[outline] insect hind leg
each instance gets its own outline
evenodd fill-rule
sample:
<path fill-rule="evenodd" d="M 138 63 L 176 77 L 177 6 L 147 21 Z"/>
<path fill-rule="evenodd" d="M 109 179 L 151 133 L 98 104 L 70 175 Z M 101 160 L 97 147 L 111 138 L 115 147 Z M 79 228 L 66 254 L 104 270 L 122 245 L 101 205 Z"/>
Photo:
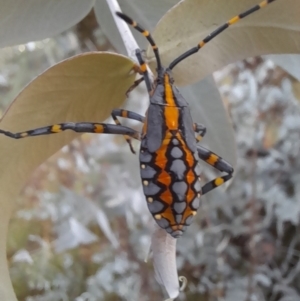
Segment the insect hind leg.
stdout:
<path fill-rule="evenodd" d="M 210 191 L 218 187 L 223 184 L 227 181 L 231 179 L 232 178 L 232 174 L 230 174 L 220 177 L 218 177 L 204 185 L 201 189 L 202 193 L 200 194 L 204 195 Z"/>
<path fill-rule="evenodd" d="M 232 178 L 232 175 L 234 171 L 233 167 L 226 161 L 222 158 L 216 154 L 205 148 L 201 146 L 197 146 L 197 150 L 198 152 L 199 158 L 215 168 L 220 171 L 223 172 L 227 173 L 227 175 L 220 177 L 218 177 L 209 182 L 202 187 L 202 195 L 203 195 L 217 187 L 221 185 L 227 181 Z"/>

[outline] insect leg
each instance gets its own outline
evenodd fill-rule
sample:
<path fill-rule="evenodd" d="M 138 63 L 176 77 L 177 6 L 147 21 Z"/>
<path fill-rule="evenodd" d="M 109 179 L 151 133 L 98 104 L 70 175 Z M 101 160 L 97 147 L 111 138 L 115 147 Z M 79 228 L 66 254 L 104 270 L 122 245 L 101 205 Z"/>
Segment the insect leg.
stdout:
<path fill-rule="evenodd" d="M 157 67 L 158 70 L 161 70 L 162 68 L 159 52 L 159 50 L 154 40 L 149 31 L 145 30 L 142 26 L 128 16 L 120 12 L 116 12 L 117 16 L 118 16 L 128 24 L 135 28 L 138 31 L 146 38 L 152 47 L 155 57 L 156 57 Z"/>
<path fill-rule="evenodd" d="M 145 62 L 143 59 L 140 49 L 136 49 L 136 56 L 138 60 L 140 65 L 140 69 L 143 75 L 143 77 L 145 81 L 148 92 L 150 94 L 152 90 L 152 87 L 148 72 L 146 63 Z"/>
<path fill-rule="evenodd" d="M 201 141 L 204 136 L 205 136 L 206 132 L 206 127 L 203 125 L 198 123 L 194 123 L 194 125 L 193 123 L 194 131 L 198 134 L 196 138 L 197 142 Z"/>
<path fill-rule="evenodd" d="M 232 178 L 232 175 L 234 171 L 233 167 L 227 162 L 216 154 L 201 146 L 197 146 L 197 148 L 198 154 L 200 159 L 204 161 L 218 170 L 222 172 L 226 172 L 228 174 L 227 175 L 220 177 L 218 177 L 204 185 L 202 188 L 202 195 L 203 195 L 217 187 L 221 185 L 225 182 Z"/>
<path fill-rule="evenodd" d="M 145 117 L 141 115 L 131 111 L 120 109 L 114 109 L 111 114 L 112 117 L 116 124 L 121 126 L 121 124 L 117 117 L 121 117 L 135 120 L 139 121 L 143 123 L 144 123 Z M 129 135 L 124 135 L 124 137 L 126 140 L 130 147 L 131 152 L 135 154 L 135 151 L 132 145 L 131 138 Z"/>
<path fill-rule="evenodd" d="M 54 125 L 38 128 L 32 130 L 21 132 L 14 133 L 9 131 L 1 130 L 0 128 L 0 134 L 3 134 L 11 138 L 16 139 L 35 136 L 46 135 L 52 134 L 59 133 L 66 130 L 70 130 L 81 133 L 100 133 L 115 134 L 126 135 L 136 139 L 140 140 L 140 133 L 128 127 L 117 125 L 101 123 L 92 123 L 84 122 L 78 123 L 68 122 L 66 123 L 54 124 Z"/>
<path fill-rule="evenodd" d="M 138 31 L 143 34 L 150 44 L 151 45 L 155 55 L 157 64 L 157 70 L 162 70 L 161 60 L 160 59 L 159 50 L 154 40 L 149 31 L 145 29 L 139 24 L 128 16 L 120 12 L 116 12 L 117 16 L 118 16 L 124 21 L 128 24 L 135 28 Z M 149 94 L 152 90 L 152 86 L 148 75 L 147 67 L 142 57 L 141 51 L 142 50 L 138 49 L 136 51 L 136 55 L 140 65 L 140 69 L 142 72 Z"/>
<path fill-rule="evenodd" d="M 218 177 L 204 185 L 202 188 L 202 195 L 204 195 L 210 191 L 216 188 L 232 178 L 232 174 L 230 174 L 220 177 Z"/>
<path fill-rule="evenodd" d="M 144 81 L 144 77 L 142 77 L 138 79 L 134 81 L 134 82 L 129 88 L 126 92 L 126 97 L 128 97 L 130 92 L 136 88 L 140 83 Z"/>

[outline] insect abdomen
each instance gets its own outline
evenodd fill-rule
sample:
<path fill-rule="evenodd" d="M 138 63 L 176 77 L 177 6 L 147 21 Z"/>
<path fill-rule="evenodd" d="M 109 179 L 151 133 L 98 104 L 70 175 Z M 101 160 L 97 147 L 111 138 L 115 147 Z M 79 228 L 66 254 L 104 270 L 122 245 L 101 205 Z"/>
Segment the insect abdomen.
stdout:
<path fill-rule="evenodd" d="M 174 237 L 180 237 L 185 230 L 187 226 L 191 224 L 193 218 L 200 204 L 199 200 L 201 189 L 199 178 L 200 172 L 198 165 L 198 156 L 193 154 L 187 147 L 179 131 L 168 131 L 163 141 L 161 146 L 156 152 L 150 153 L 146 146 L 146 141 L 142 141 L 140 157 L 141 167 L 141 175 L 144 193 L 146 197 L 148 208 L 159 226 L 163 228 Z"/>

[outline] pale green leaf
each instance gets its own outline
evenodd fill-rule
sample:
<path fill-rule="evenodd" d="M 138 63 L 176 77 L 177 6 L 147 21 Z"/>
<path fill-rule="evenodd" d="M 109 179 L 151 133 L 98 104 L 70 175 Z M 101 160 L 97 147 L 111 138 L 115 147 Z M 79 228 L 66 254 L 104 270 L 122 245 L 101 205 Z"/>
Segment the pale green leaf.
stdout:
<path fill-rule="evenodd" d="M 78 122 L 82 121 L 91 122 L 101 122 L 108 117 L 112 109 L 120 106 L 125 99 L 125 93 L 129 86 L 133 83 L 134 75 L 129 75 L 133 65 L 132 61 L 125 57 L 110 53 L 101 53 L 97 52 L 80 55 L 64 61 L 50 68 L 34 80 L 21 92 L 0 121 L 0 128 L 12 131 L 22 131 L 53 124 L 68 121 Z M 5 136 L 0 136 L 0 164 L 1 168 L 0 179 L 0 189 L 1 193 L 0 208 L 0 300 L 10 301 L 15 300 L 8 274 L 6 258 L 6 236 L 9 219 L 14 206 L 15 199 L 33 170 L 63 146 L 79 135 L 68 131 L 57 134 L 15 140 Z"/>
<path fill-rule="evenodd" d="M 236 148 L 234 132 L 226 111 L 225 110 L 222 100 L 213 78 L 212 77 L 208 77 L 203 80 L 188 87 L 179 88 L 191 107 L 191 112 L 194 122 L 201 123 L 207 127 L 207 132 L 201 143 L 208 147 L 208 148 L 222 157 L 231 164 L 235 166 L 236 160 Z"/>

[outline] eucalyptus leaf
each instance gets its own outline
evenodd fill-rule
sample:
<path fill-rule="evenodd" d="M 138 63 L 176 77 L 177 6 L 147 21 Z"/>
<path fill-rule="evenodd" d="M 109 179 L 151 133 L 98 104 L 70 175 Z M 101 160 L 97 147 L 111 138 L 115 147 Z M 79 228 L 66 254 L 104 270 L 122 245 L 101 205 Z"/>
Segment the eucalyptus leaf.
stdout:
<path fill-rule="evenodd" d="M 25 1 L 19 0 L 0 0 L 0 47 L 4 47 L 42 39 L 48 38 L 65 30 L 73 26 L 83 19 L 92 8 L 95 0 L 87 0 L 83 1 L 79 0 L 62 0 L 58 1 L 54 0 L 29 0 Z"/>
<path fill-rule="evenodd" d="M 96 52 L 80 55 L 66 60 L 50 68 L 29 84 L 17 97 L 0 121 L 0 128 L 13 131 L 20 131 L 67 121 L 77 122 L 82 121 L 91 121 L 100 122 L 105 120 L 109 115 L 112 109 L 120 106 L 125 99 L 125 92 L 134 80 L 134 75 L 129 75 L 134 63 L 127 58 L 118 54 Z M 0 213 L 0 300 L 16 301 L 9 277 L 6 258 L 6 238 L 9 220 L 13 210 L 16 198 L 27 179 L 36 167 L 61 148 L 80 135 L 68 131 L 59 134 L 14 140 L 4 136 L 0 136 L 0 164 L 1 168 L 0 179 L 0 187 L 1 195 L 0 204 L 1 208 Z"/>
<path fill-rule="evenodd" d="M 201 81 L 188 87 L 180 88 L 181 91 L 191 106 L 191 112 L 194 122 L 198 122 L 206 126 L 207 132 L 200 144 L 205 144 L 208 148 L 222 157 L 231 164 L 235 166 L 236 160 L 236 148 L 234 132 L 226 111 L 225 110 L 220 94 L 213 78 L 210 76 Z"/>

